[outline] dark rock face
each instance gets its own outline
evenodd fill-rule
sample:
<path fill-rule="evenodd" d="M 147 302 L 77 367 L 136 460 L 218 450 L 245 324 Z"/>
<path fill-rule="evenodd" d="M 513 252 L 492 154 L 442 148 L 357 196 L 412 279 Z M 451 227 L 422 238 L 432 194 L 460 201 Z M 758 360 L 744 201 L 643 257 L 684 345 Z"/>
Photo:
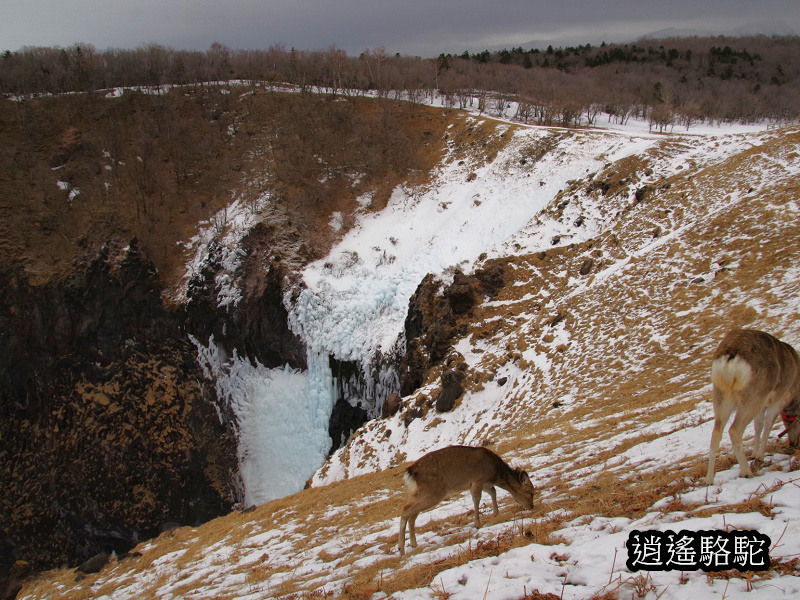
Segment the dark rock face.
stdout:
<path fill-rule="evenodd" d="M 210 245 L 208 258 L 201 271 L 189 281 L 187 293 L 187 304 L 182 310 L 182 326 L 206 344 L 212 334 L 216 343 L 232 348 L 270 368 L 286 365 L 301 369 L 307 368 L 305 346 L 288 328 L 288 314 L 283 303 L 283 289 L 284 269 L 271 253 L 277 234 L 274 229 L 259 223 L 248 234 L 241 244 L 246 256 L 242 268 L 242 302 L 229 310 L 218 308 L 215 278 L 220 271 L 221 250 L 214 242 Z"/>
<path fill-rule="evenodd" d="M 157 534 L 160 524 L 168 520 L 196 524 L 229 511 L 233 502 L 232 488 L 237 466 L 235 440 L 231 427 L 222 424 L 201 383 L 202 377 L 193 348 L 175 320 L 163 307 L 157 272 L 133 241 L 128 248 L 108 244 L 85 266 L 38 287 L 30 283 L 21 269 L 6 267 L 9 284 L 0 290 L 0 482 L 0 527 L 15 547 L 17 557 L 42 568 L 65 564 L 76 565 L 101 552 L 125 552 L 141 540 Z"/>
<path fill-rule="evenodd" d="M 422 385 L 425 374 L 430 367 L 440 364 L 450 349 L 456 335 L 464 332 L 457 322 L 459 318 L 468 314 L 479 300 L 480 294 L 493 298 L 504 285 L 504 272 L 502 266 L 494 263 L 475 271 L 474 276 L 468 276 L 459 271 L 455 272 L 453 282 L 443 290 L 432 274 L 427 274 L 409 301 L 409 309 L 405 324 L 406 352 L 400 364 L 400 395 L 407 396 Z"/>
<path fill-rule="evenodd" d="M 382 396 L 399 397 L 396 393 L 389 392 L 397 389 L 397 379 L 390 358 L 384 358 L 383 364 L 377 361 L 373 363 L 371 377 L 382 380 L 376 386 L 376 380 L 368 384 L 360 364 L 350 361 L 341 361 L 329 356 L 329 363 L 337 388 L 337 401 L 334 406 L 329 425 L 329 432 L 333 442 L 331 453 L 341 447 L 353 433 L 371 418 L 378 416 L 378 406 L 386 407 L 387 401 Z M 380 377 L 382 371 L 385 377 Z"/>
<path fill-rule="evenodd" d="M 329 423 L 329 432 L 333 442 L 330 452 L 331 454 L 341 447 L 344 446 L 352 433 L 369 420 L 368 412 L 360 408 L 352 406 L 346 399 L 340 398 L 334 406 Z"/>
<path fill-rule="evenodd" d="M 53 378 L 50 372 L 61 367 L 82 367 L 82 363 L 107 364 L 126 340 L 160 339 L 175 331 L 165 313 L 160 296 L 160 288 L 153 265 L 143 257 L 134 240 L 127 250 L 105 246 L 85 269 L 72 271 L 59 281 L 40 287 L 31 286 L 22 269 L 12 268 L 1 274 L 9 283 L 0 290 L 0 343 L 3 351 L 0 355 L 0 414 L 11 405 L 14 399 L 26 398 L 23 406 L 39 400 Z"/>
<path fill-rule="evenodd" d="M 24 579 L 31 573 L 31 564 L 25 561 L 16 561 L 11 567 L 6 576 L 0 575 L 0 600 L 15 600 L 22 587 Z"/>
<path fill-rule="evenodd" d="M 360 368 L 356 363 L 349 361 L 340 361 L 330 357 L 329 362 L 332 373 L 336 381 L 337 389 L 337 400 L 334 406 L 329 422 L 329 433 L 332 439 L 331 454 L 341 447 L 345 445 L 351 434 L 370 419 L 366 410 L 352 404 L 350 399 L 357 398 L 362 395 L 364 385 Z"/>
<path fill-rule="evenodd" d="M 450 305 L 444 298 L 440 291 L 440 285 L 431 274 L 427 274 L 409 301 L 409 308 L 405 324 L 406 353 L 401 362 L 400 369 L 400 396 L 407 396 L 422 385 L 425 373 L 429 367 L 441 362 L 451 345 L 455 332 L 455 316 Z"/>
<path fill-rule="evenodd" d="M 0 528 L 0 581 L 9 575 L 11 568 L 15 561 L 15 553 L 13 545 L 6 535 L 4 531 Z"/>

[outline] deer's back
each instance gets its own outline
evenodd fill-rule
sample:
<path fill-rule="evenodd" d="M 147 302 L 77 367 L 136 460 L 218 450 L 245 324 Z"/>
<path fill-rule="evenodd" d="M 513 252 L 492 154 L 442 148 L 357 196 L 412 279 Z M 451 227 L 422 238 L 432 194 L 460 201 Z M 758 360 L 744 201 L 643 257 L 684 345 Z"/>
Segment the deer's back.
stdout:
<path fill-rule="evenodd" d="M 407 470 L 408 475 L 414 480 L 417 488 L 427 489 L 429 488 L 446 490 L 448 493 L 466 490 L 474 483 L 487 484 L 494 484 L 498 482 L 501 459 L 488 449 L 481 447 L 457 446 L 450 446 L 432 452 L 424 456 L 410 466 Z"/>

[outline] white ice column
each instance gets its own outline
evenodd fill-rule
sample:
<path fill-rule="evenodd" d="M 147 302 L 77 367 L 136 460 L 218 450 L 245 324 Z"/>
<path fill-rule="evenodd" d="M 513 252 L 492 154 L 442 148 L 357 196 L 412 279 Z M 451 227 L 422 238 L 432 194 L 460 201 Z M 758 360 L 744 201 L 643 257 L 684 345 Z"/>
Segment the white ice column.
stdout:
<path fill-rule="evenodd" d="M 234 354 L 232 359 L 226 360 L 219 352 L 212 338 L 207 348 L 197 343 L 200 361 L 207 374 L 215 380 L 218 398 L 228 402 L 236 417 L 238 428 L 238 453 L 240 471 L 245 491 L 245 506 L 258 504 L 302 490 L 306 482 L 323 463 L 333 443 L 328 433 L 329 422 L 335 401 L 336 388 L 326 354 L 308 352 L 308 371 L 303 372 L 287 367 L 270 369 Z"/>

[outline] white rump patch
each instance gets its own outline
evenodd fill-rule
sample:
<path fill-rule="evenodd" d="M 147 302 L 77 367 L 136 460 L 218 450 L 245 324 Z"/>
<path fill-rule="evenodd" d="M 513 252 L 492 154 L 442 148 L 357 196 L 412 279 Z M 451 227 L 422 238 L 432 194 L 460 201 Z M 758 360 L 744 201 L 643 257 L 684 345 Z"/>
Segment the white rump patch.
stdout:
<path fill-rule="evenodd" d="M 749 364 L 743 359 L 739 355 L 730 360 L 728 355 L 723 355 L 713 361 L 712 366 L 711 375 L 712 383 L 718 388 L 727 396 L 740 392 L 749 383 L 752 376 L 752 370 Z"/>
<path fill-rule="evenodd" d="M 406 470 L 403 477 L 405 485 L 409 493 L 414 494 L 417 490 L 417 483 L 413 476 Z"/>

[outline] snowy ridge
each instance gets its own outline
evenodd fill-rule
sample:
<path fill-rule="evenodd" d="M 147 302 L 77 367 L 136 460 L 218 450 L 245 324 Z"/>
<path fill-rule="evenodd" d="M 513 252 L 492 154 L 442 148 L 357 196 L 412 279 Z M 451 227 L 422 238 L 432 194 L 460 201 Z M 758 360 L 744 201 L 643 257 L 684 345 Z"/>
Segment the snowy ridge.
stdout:
<path fill-rule="evenodd" d="M 426 273 L 444 273 L 455 266 L 467 270 L 483 252 L 493 251 L 520 233 L 569 181 L 601 167 L 606 161 L 642 151 L 656 142 L 654 138 L 633 136 L 621 143 L 617 135 L 593 132 L 574 135 L 537 128 L 512 128 L 502 125 L 496 129 L 495 137 L 512 137 L 491 163 L 476 166 L 455 159 L 451 152 L 427 189 L 397 189 L 385 209 L 378 213 L 362 213 L 357 223 L 327 257 L 308 266 L 302 275 L 306 286 L 292 304 L 287 293 L 292 329 L 312 347 L 342 360 L 358 361 L 367 376 L 374 357 L 402 350 L 402 332 L 410 298 Z M 553 150 L 525 169 L 518 164 L 527 147 L 546 142 L 551 142 Z M 387 375 L 388 381 L 373 383 L 378 403 L 397 388 L 396 378 Z M 469 116 L 466 127 L 480 122 Z"/>

